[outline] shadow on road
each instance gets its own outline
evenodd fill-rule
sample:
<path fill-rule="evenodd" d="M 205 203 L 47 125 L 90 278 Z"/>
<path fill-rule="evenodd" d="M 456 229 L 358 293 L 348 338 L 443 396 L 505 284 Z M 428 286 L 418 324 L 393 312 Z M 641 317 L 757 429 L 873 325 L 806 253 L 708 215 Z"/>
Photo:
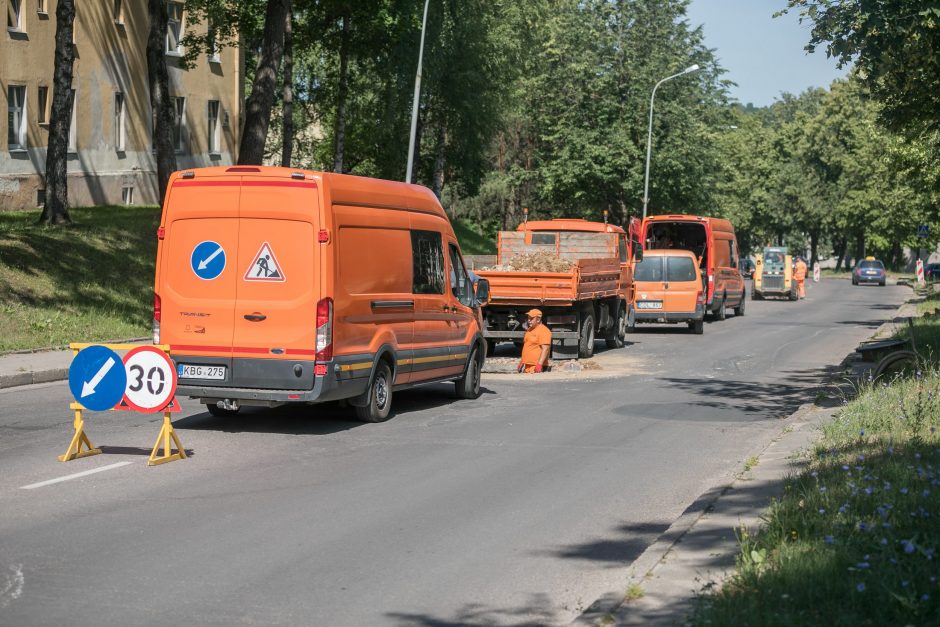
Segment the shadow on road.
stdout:
<path fill-rule="evenodd" d="M 205 412 L 173 421 L 174 428 L 182 430 L 205 430 L 232 433 L 272 433 L 292 435 L 327 435 L 346 431 L 371 424 L 359 422 L 355 417 L 355 408 L 335 402 L 310 405 L 305 404 L 287 405 L 273 408 L 259 407 L 243 407 L 235 416 L 217 417 Z M 433 409 L 461 401 L 455 398 L 453 384 L 436 384 L 394 394 L 392 414 L 388 421 L 403 420 L 410 413 Z M 483 387 L 483 395 L 494 394 L 493 390 Z M 373 429 L 382 425 L 372 424 Z"/>
<path fill-rule="evenodd" d="M 490 607 L 481 603 L 466 603 L 451 617 L 445 618 L 424 613 L 390 612 L 385 614 L 394 624 L 412 627 L 455 627 L 459 626 L 470 627 L 478 627 L 509 624 L 519 627 L 538 627 L 559 622 L 552 609 L 555 601 L 546 594 L 533 594 L 525 606 L 513 609 Z"/>

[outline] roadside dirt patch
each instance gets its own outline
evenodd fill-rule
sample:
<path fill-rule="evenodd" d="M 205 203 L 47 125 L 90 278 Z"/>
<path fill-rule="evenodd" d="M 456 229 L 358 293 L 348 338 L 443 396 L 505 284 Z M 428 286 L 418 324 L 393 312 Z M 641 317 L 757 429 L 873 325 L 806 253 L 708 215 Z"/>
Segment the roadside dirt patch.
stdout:
<path fill-rule="evenodd" d="M 644 373 L 643 359 L 639 354 L 629 348 L 609 350 L 597 353 L 591 359 L 577 360 L 551 360 L 551 371 L 537 374 L 518 373 L 516 369 L 519 359 L 518 355 L 509 355 L 501 354 L 487 359 L 483 368 L 483 380 L 510 380 L 531 381 L 585 379 L 615 378 Z"/>

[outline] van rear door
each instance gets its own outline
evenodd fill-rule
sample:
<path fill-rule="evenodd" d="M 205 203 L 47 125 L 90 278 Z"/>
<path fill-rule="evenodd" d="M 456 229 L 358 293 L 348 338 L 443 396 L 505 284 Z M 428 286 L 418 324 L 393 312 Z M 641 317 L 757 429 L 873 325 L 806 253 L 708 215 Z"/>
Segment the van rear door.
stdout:
<path fill-rule="evenodd" d="M 637 263 L 634 270 L 634 276 L 636 295 L 636 309 L 643 312 L 664 310 L 664 287 L 663 282 L 664 276 L 663 259 L 662 255 L 645 255 L 643 260 Z"/>
<path fill-rule="evenodd" d="M 230 184 L 231 177 L 207 177 L 198 179 L 175 179 L 168 196 L 164 240 L 158 290 L 162 308 L 161 342 L 171 345 L 174 354 L 194 354 L 223 357 L 213 364 L 230 366 L 237 274 L 239 186 Z"/>
<path fill-rule="evenodd" d="M 316 323 L 323 273 L 318 236 L 320 206 L 317 185 L 314 180 L 277 177 L 245 176 L 242 182 L 239 219 L 233 333 L 234 381 L 253 381 L 252 387 L 278 389 L 292 383 L 289 388 L 296 389 L 301 381 L 281 381 L 282 368 L 266 369 L 256 359 L 314 361 L 316 354 Z M 313 386 L 312 372 L 304 372 L 302 389 Z"/>
<path fill-rule="evenodd" d="M 691 257 L 684 255 L 667 255 L 665 259 L 666 264 L 665 273 L 664 310 L 671 312 L 695 312 L 697 297 L 702 288 L 695 266 L 695 262 Z"/>

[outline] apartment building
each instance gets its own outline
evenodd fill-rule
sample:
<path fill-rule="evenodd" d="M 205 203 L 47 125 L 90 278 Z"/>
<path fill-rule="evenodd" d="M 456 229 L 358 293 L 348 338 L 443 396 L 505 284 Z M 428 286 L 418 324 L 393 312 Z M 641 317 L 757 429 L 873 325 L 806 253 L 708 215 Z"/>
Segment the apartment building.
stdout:
<path fill-rule="evenodd" d="M 156 164 L 152 137 L 153 119 L 149 98 L 146 47 L 149 25 L 146 2 L 142 0 L 77 0 L 74 39 L 76 50 L 72 87 L 72 122 L 69 135 L 68 182 L 71 206 L 157 203 Z M 0 0 L 5 27 L 0 34 L 0 106 L 5 106 L 8 115 L 0 117 L 0 210 L 34 208 L 44 203 L 44 175 L 52 94 L 57 0 Z M 236 157 L 242 111 L 243 57 L 237 48 L 223 48 L 210 55 L 201 55 L 192 69 L 181 68 L 182 40 L 188 28 L 207 29 L 205 24 L 188 26 L 183 2 L 168 1 L 169 20 L 165 51 L 169 74 L 169 89 L 175 108 L 174 138 L 179 169 L 233 163 Z"/>

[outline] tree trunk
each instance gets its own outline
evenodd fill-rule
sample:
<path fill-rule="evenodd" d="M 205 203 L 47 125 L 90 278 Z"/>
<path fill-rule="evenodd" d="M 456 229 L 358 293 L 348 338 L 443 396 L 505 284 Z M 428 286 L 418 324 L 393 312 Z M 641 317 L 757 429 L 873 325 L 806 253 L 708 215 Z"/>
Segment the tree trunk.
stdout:
<path fill-rule="evenodd" d="M 837 257 L 837 263 L 835 269 L 837 273 L 842 267 L 843 262 L 845 257 L 847 245 L 846 238 L 842 237 L 836 241 L 835 250 Z"/>
<path fill-rule="evenodd" d="M 74 0 L 59 0 L 56 9 L 56 21 L 53 90 L 45 174 L 45 186 L 46 194 L 45 203 L 39 222 L 54 225 L 70 224 L 67 177 L 67 155 L 73 103 L 71 88 L 73 72 L 74 56 L 73 34 L 75 10 Z"/>
<path fill-rule="evenodd" d="M 289 0 L 267 0 L 267 4 L 260 56 L 250 95 L 246 102 L 246 115 L 239 152 L 238 165 L 260 165 L 263 159 L 267 133 L 274 101 L 278 70 L 283 52 L 284 32 L 288 10 Z"/>
<path fill-rule="evenodd" d="M 864 231 L 860 231 L 856 236 L 856 247 L 855 256 L 858 261 L 864 258 L 866 254 L 865 246 L 866 244 L 865 235 Z"/>
<path fill-rule="evenodd" d="M 148 69 L 148 77 L 154 130 L 152 140 L 156 149 L 156 153 L 159 199 L 162 205 L 170 176 L 177 168 L 173 135 L 176 113 L 169 92 L 165 50 L 168 22 L 167 6 L 163 0 L 148 0 L 149 29 L 146 49 Z"/>
<path fill-rule="evenodd" d="M 283 79 L 282 146 L 281 166 L 286 167 L 291 167 L 294 129 L 293 122 L 293 70 L 292 47 L 292 8 L 290 0 L 288 0 L 288 10 L 285 22 L 283 60 L 284 66 Z"/>
<path fill-rule="evenodd" d="M 438 127 L 435 149 L 435 157 L 433 177 L 433 191 L 439 200 L 441 200 L 445 175 L 444 171 L 445 165 L 446 131 L 442 122 Z"/>
<path fill-rule="evenodd" d="M 810 232 L 811 242 L 811 253 L 810 268 L 814 267 L 818 260 L 818 251 L 819 235 L 820 235 L 818 230 L 814 230 Z"/>
<path fill-rule="evenodd" d="M 333 172 L 343 173 L 346 115 L 346 107 L 348 95 L 348 75 L 349 37 L 350 17 L 346 13 L 342 17 L 342 24 L 339 54 L 340 60 L 339 80 L 337 96 L 336 115 L 334 129 L 334 163 Z"/>

